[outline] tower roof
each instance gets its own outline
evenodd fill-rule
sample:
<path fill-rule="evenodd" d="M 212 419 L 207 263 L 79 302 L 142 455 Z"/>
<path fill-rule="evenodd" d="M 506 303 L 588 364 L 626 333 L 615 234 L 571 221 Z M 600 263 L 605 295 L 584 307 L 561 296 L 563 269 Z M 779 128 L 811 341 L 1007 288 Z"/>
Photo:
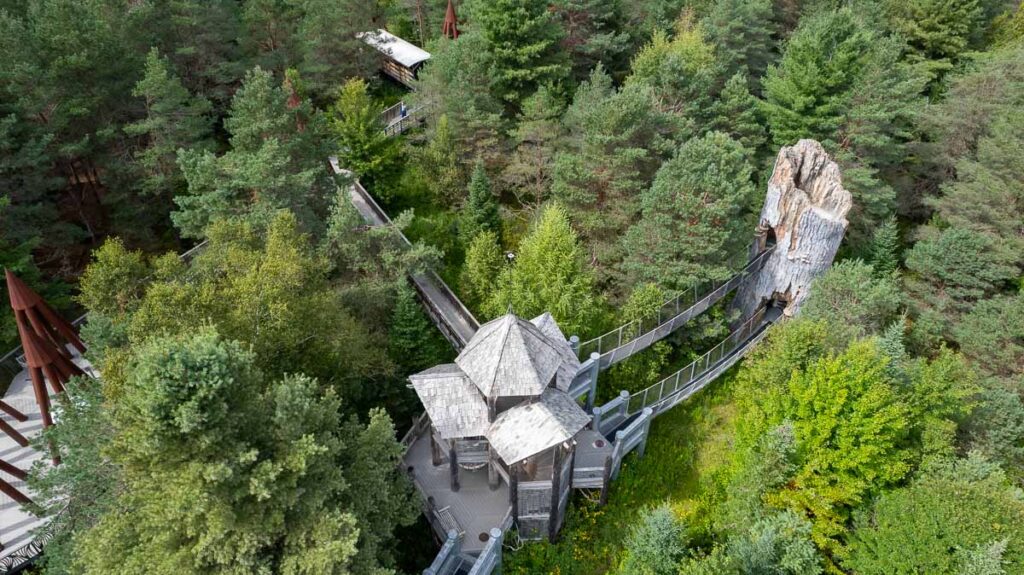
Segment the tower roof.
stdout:
<path fill-rule="evenodd" d="M 442 35 L 451 39 L 457 39 L 460 34 L 458 27 L 458 21 L 454 5 L 452 0 L 449 0 L 447 6 L 445 17 L 442 30 Z"/>
<path fill-rule="evenodd" d="M 486 398 L 507 397 L 538 396 L 552 383 L 563 361 L 562 355 L 557 348 L 538 327 L 509 313 L 482 326 L 454 361 Z"/>
<path fill-rule="evenodd" d="M 37 294 L 22 280 L 12 273 L 10 269 L 6 269 L 5 272 L 10 304 L 15 311 L 23 311 L 42 303 L 42 298 Z"/>

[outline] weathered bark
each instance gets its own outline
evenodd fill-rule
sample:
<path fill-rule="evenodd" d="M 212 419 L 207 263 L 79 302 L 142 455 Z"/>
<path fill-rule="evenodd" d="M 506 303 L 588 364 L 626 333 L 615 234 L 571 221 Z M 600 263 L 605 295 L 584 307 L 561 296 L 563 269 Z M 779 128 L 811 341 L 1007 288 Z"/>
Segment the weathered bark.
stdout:
<path fill-rule="evenodd" d="M 801 139 L 797 144 L 780 150 L 768 187 L 766 200 L 762 210 L 758 230 L 761 248 L 773 237 L 778 246 L 767 259 L 763 268 L 740 287 L 735 302 L 747 318 L 766 300 L 773 299 L 786 302 L 785 314 L 794 315 L 806 297 L 812 281 L 830 267 L 848 226 L 846 216 L 852 205 L 851 194 L 843 188 L 839 168 L 817 141 Z"/>

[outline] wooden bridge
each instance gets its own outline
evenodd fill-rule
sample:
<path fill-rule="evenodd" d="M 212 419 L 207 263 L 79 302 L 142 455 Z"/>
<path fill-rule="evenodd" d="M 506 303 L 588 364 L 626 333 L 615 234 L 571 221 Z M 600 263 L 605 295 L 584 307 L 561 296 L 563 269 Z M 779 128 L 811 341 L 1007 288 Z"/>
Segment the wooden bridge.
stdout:
<path fill-rule="evenodd" d="M 632 322 L 584 343 L 571 339 L 579 357 L 586 357 L 570 387 L 569 394 L 585 403 L 592 414 L 591 428 L 580 435 L 577 459 L 568 469 L 567 488 L 599 490 L 602 502 L 606 501 L 611 481 L 617 477 L 623 458 L 634 449 L 642 457 L 652 420 L 699 391 L 734 365 L 766 335 L 768 329 L 783 315 L 769 303 L 741 322 L 725 339 L 691 364 L 635 395 L 624 391 L 603 406 L 594 405 L 600 372 L 634 355 L 660 341 L 715 305 L 760 270 L 775 247 L 770 245 L 742 261 L 737 272 L 726 281 L 706 283 L 666 300 L 652 316 Z M 427 440 L 429 422 L 422 416 L 402 441 L 408 450 L 404 459 L 407 471 L 423 497 L 424 513 L 443 545 L 433 564 L 423 573 L 434 575 L 449 575 L 463 573 L 488 574 L 501 565 L 501 544 L 510 525 L 507 489 L 490 489 L 486 477 L 464 472 L 460 490 L 452 492 L 446 468 L 437 466 Z M 437 274 L 432 271 L 411 275 L 419 298 L 432 321 L 457 350 L 461 350 L 479 328 L 479 322 Z M 352 178 L 348 193 L 357 211 L 373 226 L 393 224 L 368 192 L 332 159 L 334 173 Z M 539 490 L 541 501 L 549 500 L 554 485 L 549 481 L 526 487 Z M 409 245 L 409 240 L 399 233 L 402 241 Z"/>

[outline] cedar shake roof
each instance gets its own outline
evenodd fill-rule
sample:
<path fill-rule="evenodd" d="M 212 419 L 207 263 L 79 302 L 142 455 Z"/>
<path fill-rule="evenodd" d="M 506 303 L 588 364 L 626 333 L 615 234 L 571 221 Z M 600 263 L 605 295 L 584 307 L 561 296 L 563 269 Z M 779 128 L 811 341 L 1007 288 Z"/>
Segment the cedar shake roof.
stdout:
<path fill-rule="evenodd" d="M 511 465 L 572 438 L 590 423 L 590 418 L 568 394 L 555 389 L 548 389 L 541 396 L 539 400 L 512 408 L 501 414 L 490 427 L 487 436 L 492 447 L 507 465 Z"/>
<path fill-rule="evenodd" d="M 552 382 L 563 360 L 555 344 L 534 325 L 510 313 L 485 324 L 480 328 L 454 361 L 486 397 L 519 397 L 540 395 Z"/>
<path fill-rule="evenodd" d="M 572 349 L 563 333 L 550 313 L 546 312 L 530 321 L 539 329 L 557 349 L 562 359 L 562 363 L 558 369 L 556 387 L 563 391 L 568 391 L 572 381 L 581 368 L 581 364 L 576 354 Z"/>
<path fill-rule="evenodd" d="M 487 406 L 483 397 L 465 374 L 454 364 L 443 364 L 411 376 L 410 381 L 425 408 L 432 423 L 442 438 L 447 439 L 484 436 L 489 424 Z"/>

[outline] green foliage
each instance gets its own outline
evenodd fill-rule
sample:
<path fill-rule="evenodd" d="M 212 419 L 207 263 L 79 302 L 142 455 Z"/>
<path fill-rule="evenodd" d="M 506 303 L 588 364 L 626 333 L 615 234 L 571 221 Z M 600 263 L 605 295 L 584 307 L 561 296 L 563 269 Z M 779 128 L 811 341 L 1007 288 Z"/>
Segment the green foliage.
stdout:
<path fill-rule="evenodd" d="M 426 178 L 427 184 L 434 196 L 448 206 L 454 207 L 460 203 L 462 199 L 461 191 L 464 186 L 465 179 L 451 125 L 447 116 L 442 114 L 438 119 L 435 125 L 433 134 L 427 144 L 417 156 L 417 163 L 422 174 Z"/>
<path fill-rule="evenodd" d="M 977 0 L 910 0 L 906 1 L 890 1 L 886 3 L 890 26 L 905 39 L 910 49 L 911 60 L 924 63 L 932 77 L 938 80 L 955 65 L 982 28 L 984 15 L 982 3 Z"/>
<path fill-rule="evenodd" d="M 726 497 L 714 519 L 716 530 L 731 535 L 741 535 L 752 522 L 764 519 L 770 511 L 765 502 L 765 496 L 780 489 L 789 481 L 796 469 L 796 449 L 792 425 L 785 423 L 759 436 L 752 448 L 736 454 L 733 472 L 725 484 Z"/>
<path fill-rule="evenodd" d="M 831 326 L 830 337 L 841 346 L 863 337 L 881 333 L 895 318 L 901 302 L 900 290 L 892 275 L 883 276 L 875 272 L 872 266 L 859 260 L 846 260 L 836 264 L 827 272 L 813 282 L 810 293 L 801 309 L 803 315 L 809 319 L 822 321 Z"/>
<path fill-rule="evenodd" d="M 644 511 L 625 542 L 626 554 L 620 573 L 624 575 L 674 575 L 686 551 L 686 540 L 685 527 L 668 505 L 663 505 Z"/>
<path fill-rule="evenodd" d="M 462 272 L 461 283 L 471 302 L 478 304 L 486 302 L 496 288 L 496 282 L 505 260 L 497 236 L 494 232 L 486 230 L 474 237 L 466 251 L 465 265 Z"/>
<path fill-rule="evenodd" d="M 861 574 L 964 573 L 970 564 L 977 564 L 976 550 L 1000 541 L 1007 541 L 1002 557 L 1007 574 L 1018 571 L 1024 561 L 1024 503 L 996 467 L 974 455 L 967 459 L 950 462 L 926 473 L 910 485 L 882 495 L 871 507 L 870 513 L 858 518 L 850 543 L 850 553 L 843 565 Z M 975 555 L 969 565 L 964 562 Z"/>
<path fill-rule="evenodd" d="M 1010 476 L 1019 480 L 1024 470 L 1024 403 L 1017 392 L 996 387 L 986 390 L 980 395 L 978 407 L 974 409 L 964 427 L 967 433 L 969 447 L 995 462 L 1000 463 Z"/>
<path fill-rule="evenodd" d="M 992 238 L 988 235 L 965 228 L 947 228 L 936 235 L 919 241 L 906 255 L 906 265 L 909 273 L 906 277 L 906 288 L 914 299 L 914 305 L 920 314 L 930 314 L 937 319 L 945 334 L 961 315 L 969 311 L 973 304 L 999 291 L 1006 282 L 1018 275 L 1019 269 L 1013 264 L 1017 256 L 995 249 Z"/>
<path fill-rule="evenodd" d="M 502 175 L 502 180 L 511 187 L 511 191 L 519 203 L 536 213 L 548 197 L 554 173 L 555 148 L 564 136 L 560 117 L 565 109 L 565 105 L 552 88 L 542 86 L 537 92 L 524 101 L 523 108 L 511 136 L 514 150 Z"/>
<path fill-rule="evenodd" d="M 994 376 L 1020 391 L 1024 386 L 1010 383 L 1016 378 L 1018 382 L 1024 373 L 1024 294 L 999 296 L 979 302 L 953 327 L 953 335 L 963 353 L 983 372 Z"/>
<path fill-rule="evenodd" d="M 761 392 L 747 386 L 752 395 L 743 399 L 741 437 L 754 437 L 787 421 L 791 421 L 798 454 L 797 468 L 786 488 L 767 496 L 771 504 L 791 509 L 813 520 L 813 540 L 820 548 L 834 552 L 839 549 L 837 538 L 842 535 L 851 510 L 885 487 L 895 484 L 910 472 L 913 453 L 906 442 L 912 423 L 908 418 L 911 411 L 899 395 L 886 369 L 888 361 L 872 341 L 856 342 L 839 355 L 821 358 L 800 371 L 794 369 L 784 385 L 767 385 L 771 380 L 757 382 Z M 755 362 L 746 381 L 762 369 Z"/>
<path fill-rule="evenodd" d="M 412 287 L 405 282 L 400 282 L 398 288 L 389 333 L 388 352 L 393 361 L 402 368 L 403 373 L 416 373 L 443 362 L 447 355 L 446 342 L 440 338 L 421 308 Z"/>
<path fill-rule="evenodd" d="M 502 100 L 515 106 L 532 93 L 541 85 L 560 81 L 567 74 L 567 64 L 564 52 L 559 47 L 564 34 L 548 8 L 548 3 L 542 0 L 494 0 L 481 4 L 476 11 L 475 20 L 486 40 L 492 58 L 490 71 L 495 95 Z"/>
<path fill-rule="evenodd" d="M 347 80 L 341 89 L 332 109 L 331 128 L 338 140 L 338 159 L 341 166 L 354 172 L 368 189 L 383 192 L 388 190 L 388 184 L 394 181 L 401 150 L 399 141 L 384 134 L 379 117 L 381 111 L 368 95 L 366 82 L 359 78 Z"/>
<path fill-rule="evenodd" d="M 712 132 L 702 138 L 691 140 L 679 148 L 675 157 L 662 165 L 652 186 L 642 197 L 642 214 L 638 223 L 630 229 L 625 239 L 625 250 L 628 255 L 623 266 L 629 278 L 634 281 L 649 282 L 671 289 L 687 289 L 705 280 L 722 280 L 732 275 L 730 256 L 738 252 L 749 239 L 749 216 L 755 193 L 751 178 L 752 171 L 744 148 L 724 134 Z"/>
<path fill-rule="evenodd" d="M 560 42 L 568 56 L 572 66 L 572 80 L 583 81 L 599 62 L 607 69 L 614 72 L 622 69 L 630 46 L 630 35 L 626 28 L 625 15 L 622 0 L 560 0 L 553 6 L 565 35 Z"/>
<path fill-rule="evenodd" d="M 730 539 L 728 546 L 728 553 L 740 572 L 746 575 L 817 575 L 823 572 L 821 559 L 811 539 L 811 522 L 791 511 L 784 511 L 755 522 L 743 536 Z"/>
<path fill-rule="evenodd" d="M 877 277 L 890 277 L 899 270 L 900 241 L 897 221 L 895 217 L 891 217 L 876 228 L 873 235 L 869 251 L 869 262 Z"/>
<path fill-rule="evenodd" d="M 714 115 L 710 128 L 725 133 L 742 145 L 751 157 L 755 166 L 761 166 L 766 144 L 766 132 L 760 112 L 759 101 L 749 92 L 747 77 L 739 71 L 726 82 L 718 100 L 714 105 Z"/>
<path fill-rule="evenodd" d="M 231 150 L 220 156 L 194 149 L 179 152 L 178 161 L 188 183 L 188 192 L 174 198 L 179 208 L 171 217 L 184 236 L 198 238 L 213 220 L 225 218 L 236 218 L 262 226 L 268 225 L 278 209 L 290 209 L 308 232 L 320 233 L 332 183 L 323 163 L 328 154 L 324 143 L 322 114 L 313 110 L 309 102 L 300 100 L 293 105 L 289 103 L 289 94 L 282 88 L 274 86 L 270 72 L 257 68 L 247 74 L 242 86 L 232 100 L 231 115 L 224 123 L 230 135 Z"/>
<path fill-rule="evenodd" d="M 1024 10 L 1019 5 L 1016 10 L 1009 10 L 994 20 L 993 24 L 994 34 L 993 43 L 997 46 L 1009 46 L 1022 43 L 1024 40 Z"/>
<path fill-rule="evenodd" d="M 119 316 L 134 310 L 145 289 L 145 280 L 152 271 L 141 251 L 129 251 L 119 238 L 111 238 L 92 254 L 93 261 L 82 274 L 79 287 L 80 292 L 76 299 L 91 312 L 109 316 Z"/>
<path fill-rule="evenodd" d="M 183 148 L 200 148 L 211 133 L 210 104 L 205 98 L 191 96 L 172 71 L 169 62 L 154 47 L 147 56 L 145 74 L 133 90 L 132 95 L 145 99 L 146 119 L 125 126 L 126 133 L 135 136 L 144 136 L 147 142 L 145 146 L 136 153 L 136 160 L 142 171 L 142 192 L 167 199 L 181 191 L 185 184 L 176 161 L 177 150 Z"/>
<path fill-rule="evenodd" d="M 408 490 L 396 489 L 394 468 L 384 475 L 360 467 L 365 457 L 342 440 L 363 432 L 359 423 L 339 421 L 339 400 L 332 390 L 320 391 L 315 381 L 303 376 L 289 376 L 270 384 L 254 363 L 253 353 L 207 329 L 191 335 L 153 338 L 135 350 L 123 380 L 106 380 L 106 385 L 118 390 L 119 408 L 113 412 L 115 460 L 123 469 L 126 489 L 118 495 L 118 511 L 104 514 L 94 527 L 82 535 L 76 547 L 76 569 L 85 573 L 130 572 L 172 573 L 190 571 L 221 573 L 266 569 L 281 573 L 370 573 L 378 560 L 373 533 L 366 548 L 356 549 L 362 535 L 356 525 L 362 515 L 355 501 L 370 495 L 381 508 L 408 506 Z M 400 452 L 388 423 L 390 447 L 374 452 L 375 460 L 393 466 Z"/>
<path fill-rule="evenodd" d="M 659 115 L 653 107 L 649 90 L 641 85 L 628 86 L 617 92 L 602 66 L 598 66 L 578 89 L 572 104 L 565 113 L 563 121 L 567 134 L 566 150 L 558 154 L 555 161 L 552 195 L 569 209 L 596 260 L 599 273 L 605 277 L 622 257 L 617 250 L 620 237 L 640 211 L 639 195 L 652 181 L 659 162 L 657 151 L 663 147 L 660 135 Z"/>
<path fill-rule="evenodd" d="M 556 203 L 545 208 L 529 235 L 523 239 L 515 256 L 514 264 L 503 271 L 498 278 L 498 283 L 489 300 L 484 303 L 484 312 L 491 317 L 497 317 L 511 310 L 518 315 L 529 318 L 550 311 L 564 333 L 586 335 L 593 330 L 594 320 L 600 312 L 600 301 L 594 289 L 594 280 L 575 232 L 570 225 L 566 211 Z"/>
<path fill-rule="evenodd" d="M 768 66 L 776 56 L 775 24 L 773 20 L 773 2 L 769 0 L 716 0 L 708 16 L 702 22 L 709 39 L 715 46 L 718 59 L 723 63 L 726 77 L 738 74 L 752 82 L 752 86 L 756 86 Z"/>
<path fill-rule="evenodd" d="M 484 231 L 490 231 L 496 234 L 501 231 L 501 220 L 497 201 L 491 189 L 491 184 L 482 162 L 478 162 L 475 167 L 469 185 L 468 201 L 466 203 L 463 222 L 461 231 L 465 238 L 474 238 Z"/>

